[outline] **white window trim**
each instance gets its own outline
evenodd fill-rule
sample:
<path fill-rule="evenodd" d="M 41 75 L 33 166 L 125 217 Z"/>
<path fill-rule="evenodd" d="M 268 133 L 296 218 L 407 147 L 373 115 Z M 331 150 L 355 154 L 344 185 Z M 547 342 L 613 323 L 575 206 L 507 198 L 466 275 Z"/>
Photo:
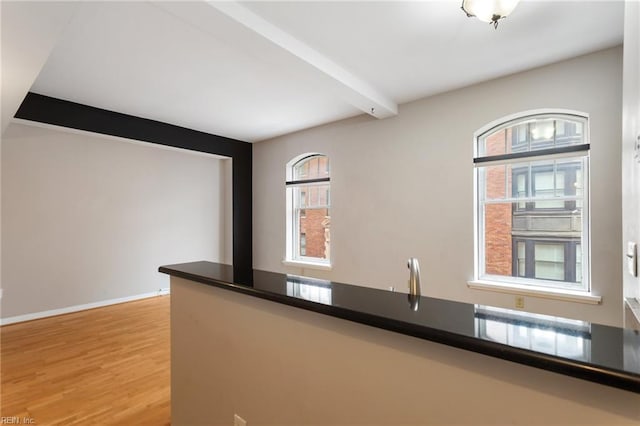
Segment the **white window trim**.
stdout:
<path fill-rule="evenodd" d="M 584 189 L 584 202 L 587 207 L 585 214 L 583 211 L 583 258 L 587 261 L 583 262 L 583 278 L 585 286 L 585 290 L 574 290 L 565 288 L 540 286 L 525 283 L 516 277 L 500 277 L 494 281 L 490 276 L 481 276 L 481 264 L 484 260 L 484 250 L 481 246 L 483 239 L 480 235 L 480 222 L 481 217 L 479 200 L 478 181 L 478 172 L 474 169 L 474 200 L 474 279 L 467 283 L 469 288 L 513 294 L 533 296 L 543 298 L 591 304 L 601 304 L 602 298 L 591 293 L 590 266 L 591 254 L 590 233 L 590 189 L 589 152 L 586 153 L 587 168 L 583 177 Z M 536 109 L 509 115 L 493 121 L 474 132 L 473 137 L 473 148 L 474 158 L 478 157 L 478 140 L 490 131 L 498 128 L 509 122 L 534 116 L 542 117 L 547 116 L 570 115 L 581 117 L 587 124 L 585 128 L 585 143 L 590 144 L 589 114 L 580 111 L 561 109 Z M 523 159 L 489 161 L 478 164 L 478 168 L 497 164 L 507 164 L 516 162 L 540 160 L 541 156 L 533 156 Z M 577 155 L 576 153 L 544 155 L 542 158 L 554 160 Z"/>
<path fill-rule="evenodd" d="M 297 250 L 297 242 L 294 237 L 296 233 L 294 229 L 295 223 L 293 216 L 294 208 L 294 204 L 292 186 L 286 189 L 286 222 L 285 255 L 282 264 L 286 266 L 300 267 L 304 268 L 322 270 L 332 270 L 332 264 L 331 253 L 329 258 L 325 260 L 318 258 L 301 256 L 295 257 Z M 315 152 L 310 152 L 296 156 L 287 163 L 286 168 L 286 181 L 293 181 L 293 166 L 302 159 L 318 155 L 330 158 L 326 154 Z M 330 201 L 327 206 L 330 210 Z M 314 185 L 314 183 L 310 183 L 309 185 Z"/>
<path fill-rule="evenodd" d="M 284 259 L 282 262 L 283 265 L 287 266 L 303 268 L 309 269 L 324 270 L 328 270 L 328 271 L 332 270 L 332 264 L 328 262 L 324 263 L 310 261 L 296 260 L 290 260 Z"/>
<path fill-rule="evenodd" d="M 509 282 L 500 282 L 488 280 L 475 280 L 467 282 L 467 286 L 472 289 L 491 291 L 502 293 L 536 297 L 548 299 L 567 301 L 595 305 L 602 303 L 602 297 L 589 292 L 573 290 L 526 285 Z"/>

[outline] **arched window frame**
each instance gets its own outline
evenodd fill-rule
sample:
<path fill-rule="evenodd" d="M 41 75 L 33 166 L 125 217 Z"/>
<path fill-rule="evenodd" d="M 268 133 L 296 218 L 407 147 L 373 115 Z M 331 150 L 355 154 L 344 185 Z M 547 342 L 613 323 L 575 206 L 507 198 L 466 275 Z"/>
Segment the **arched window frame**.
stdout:
<path fill-rule="evenodd" d="M 590 294 L 590 265 L 589 176 L 590 139 L 589 128 L 589 115 L 582 112 L 566 110 L 536 110 L 510 115 L 488 124 L 474 133 L 474 280 L 468 284 L 473 288 L 501 289 L 509 293 L 536 294 L 561 294 L 557 298 L 598 304 L 600 298 Z M 490 203 L 484 195 L 487 187 L 484 175 L 490 167 L 512 166 L 511 171 L 515 170 L 518 164 L 529 164 L 526 199 L 522 201 L 514 190 L 515 176 L 512 171 L 509 178 L 505 178 L 505 200 L 490 200 L 497 203 L 511 203 L 514 213 L 518 208 L 536 210 L 537 204 L 545 204 L 535 197 L 531 182 L 533 175 L 532 164 L 543 164 L 547 162 L 553 165 L 553 186 L 558 191 L 557 162 L 572 159 L 581 163 L 582 183 L 582 191 L 581 200 L 577 200 L 577 192 L 571 196 L 564 195 L 553 199 L 555 203 L 564 202 L 564 209 L 571 203 L 581 209 L 580 222 L 581 236 L 580 243 L 565 247 L 565 252 L 574 257 L 574 264 L 580 256 L 581 269 L 575 271 L 574 276 L 582 275 L 581 283 L 542 279 L 529 276 L 519 276 L 518 263 L 513 259 L 513 276 L 491 274 L 486 272 L 485 207 Z M 518 126 L 554 119 L 582 123 L 582 142 L 575 144 L 562 145 L 558 141 L 556 125 L 555 120 L 553 126 L 553 146 L 532 149 L 532 136 L 528 134 L 528 149 L 518 152 L 509 152 L 505 134 L 505 153 L 489 155 L 483 151 L 483 144 L 488 137 L 502 130 L 514 129 Z M 520 262 L 516 237 L 512 237 L 512 258 Z M 507 197 L 509 184 L 513 192 Z M 515 212 L 511 219 L 514 224 Z M 527 264 L 528 271 L 531 265 Z"/>
<path fill-rule="evenodd" d="M 301 241 L 300 224 L 301 211 L 309 210 L 300 207 L 300 189 L 309 187 L 322 186 L 326 187 L 326 195 L 322 198 L 327 201 L 322 205 L 317 205 L 313 208 L 325 208 L 330 212 L 331 205 L 330 200 L 330 161 L 327 155 L 320 153 L 305 153 L 294 158 L 286 164 L 286 244 L 284 264 L 294 266 L 301 266 L 305 268 L 331 270 L 330 238 L 325 237 L 325 257 L 310 256 L 301 250 L 300 241 Z M 326 176 L 310 178 L 295 177 L 295 167 L 315 158 L 326 158 Z M 328 233 L 328 225 L 324 233 Z M 326 217 L 330 221 L 329 216 Z"/>

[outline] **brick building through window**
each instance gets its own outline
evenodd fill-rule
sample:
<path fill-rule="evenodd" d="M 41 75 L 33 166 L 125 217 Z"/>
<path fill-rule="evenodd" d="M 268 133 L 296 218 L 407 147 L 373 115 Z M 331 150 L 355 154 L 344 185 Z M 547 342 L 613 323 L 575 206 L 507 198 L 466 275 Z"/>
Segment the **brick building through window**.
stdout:
<path fill-rule="evenodd" d="M 586 117 L 544 114 L 510 121 L 494 127 L 477 137 L 476 169 L 477 211 L 478 249 L 479 277 L 528 284 L 586 290 L 584 249 L 588 237 L 586 225 L 588 209 L 587 190 L 588 152 Z"/>
<path fill-rule="evenodd" d="M 330 260 L 330 164 L 327 156 L 319 154 L 310 154 L 294 161 L 288 165 L 287 176 L 287 244 L 287 260 L 328 264 Z"/>

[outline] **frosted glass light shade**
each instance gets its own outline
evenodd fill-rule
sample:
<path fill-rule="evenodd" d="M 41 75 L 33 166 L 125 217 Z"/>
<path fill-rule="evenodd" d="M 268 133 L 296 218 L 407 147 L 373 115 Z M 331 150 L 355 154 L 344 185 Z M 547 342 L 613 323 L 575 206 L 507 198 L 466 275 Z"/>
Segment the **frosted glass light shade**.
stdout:
<path fill-rule="evenodd" d="M 520 0 L 463 0 L 462 5 L 462 9 L 469 16 L 475 16 L 480 20 L 488 23 L 492 22 L 497 26 L 497 21 L 509 15 L 514 9 Z"/>

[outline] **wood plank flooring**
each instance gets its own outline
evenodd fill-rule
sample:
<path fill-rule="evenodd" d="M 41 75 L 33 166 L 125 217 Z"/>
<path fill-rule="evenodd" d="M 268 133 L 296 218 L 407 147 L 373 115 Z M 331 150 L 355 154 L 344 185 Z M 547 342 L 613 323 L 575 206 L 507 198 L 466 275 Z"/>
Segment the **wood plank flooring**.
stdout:
<path fill-rule="evenodd" d="M 18 416 L 23 425 L 23 418 L 31 418 L 34 425 L 170 425 L 170 419 L 170 295 L 152 298 L 43 319 L 0 327 L 0 365 L 1 387 L 0 415 L 9 417 Z"/>

